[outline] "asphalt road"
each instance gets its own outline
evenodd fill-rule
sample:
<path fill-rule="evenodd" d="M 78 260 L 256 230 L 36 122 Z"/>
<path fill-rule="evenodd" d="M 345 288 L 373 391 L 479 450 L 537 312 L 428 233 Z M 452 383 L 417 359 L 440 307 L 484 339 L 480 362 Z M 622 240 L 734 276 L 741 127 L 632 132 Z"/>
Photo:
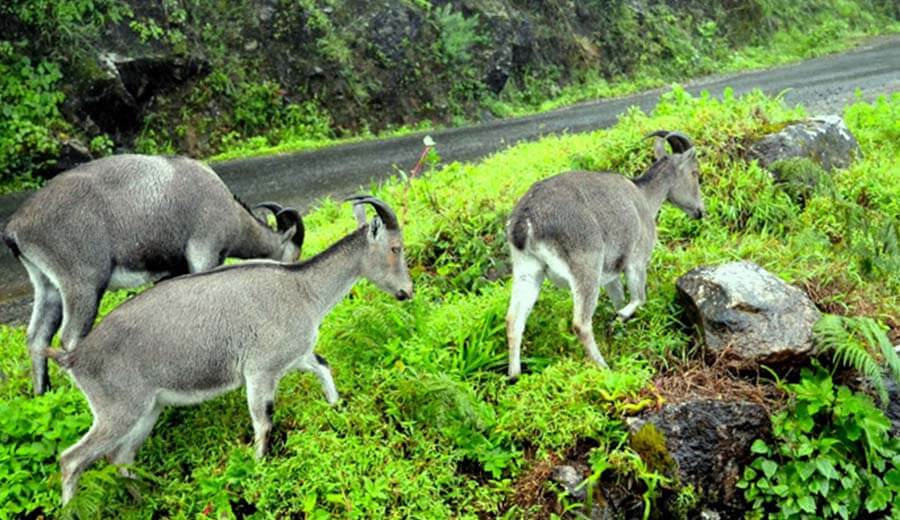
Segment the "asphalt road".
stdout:
<path fill-rule="evenodd" d="M 415 164 L 422 149 L 423 133 L 399 138 L 342 145 L 310 152 L 278 155 L 218 163 L 212 165 L 233 192 L 250 204 L 269 199 L 305 210 L 316 200 L 326 195 L 343 196 L 391 175 L 399 168 L 409 170 Z M 718 97 L 726 87 L 731 87 L 737 96 L 758 88 L 769 94 L 782 93 L 787 104 L 804 104 L 812 114 L 840 112 L 845 104 L 854 100 L 856 90 L 869 100 L 880 94 L 900 91 L 900 36 L 875 39 L 868 44 L 851 52 L 766 70 L 725 76 L 714 76 L 692 81 L 685 88 L 695 94 L 705 90 Z M 471 161 L 526 140 L 534 140 L 549 134 L 583 132 L 611 126 L 628 107 L 637 106 L 646 112 L 653 108 L 663 90 L 658 89 L 627 97 L 583 103 L 551 112 L 527 117 L 489 121 L 475 126 L 431 132 L 443 161 Z M 21 323 L 27 320 L 30 304 L 30 288 L 25 272 L 5 247 L 0 247 L 0 322 Z M 28 193 L 0 197 L 0 222 L 5 221 Z"/>

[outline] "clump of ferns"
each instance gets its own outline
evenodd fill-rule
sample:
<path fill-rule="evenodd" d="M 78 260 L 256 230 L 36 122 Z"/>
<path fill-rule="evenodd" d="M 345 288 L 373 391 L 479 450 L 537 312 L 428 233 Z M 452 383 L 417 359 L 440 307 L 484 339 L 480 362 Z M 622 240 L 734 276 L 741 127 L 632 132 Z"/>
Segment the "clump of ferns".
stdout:
<path fill-rule="evenodd" d="M 885 369 L 896 381 L 900 382 L 900 358 L 887 335 L 885 327 L 875 320 L 867 317 L 846 317 L 826 313 L 813 327 L 818 353 L 831 355 L 835 365 L 853 368 L 870 382 L 884 404 L 888 399 L 888 392 L 885 380 Z"/>

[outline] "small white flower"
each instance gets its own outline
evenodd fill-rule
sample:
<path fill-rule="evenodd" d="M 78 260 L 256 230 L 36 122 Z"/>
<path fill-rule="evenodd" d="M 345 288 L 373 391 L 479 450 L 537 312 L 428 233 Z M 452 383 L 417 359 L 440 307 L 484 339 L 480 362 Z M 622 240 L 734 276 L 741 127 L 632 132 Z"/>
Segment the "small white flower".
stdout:
<path fill-rule="evenodd" d="M 426 135 L 423 140 L 424 145 L 428 147 L 432 147 L 436 144 L 435 142 L 430 135 Z"/>

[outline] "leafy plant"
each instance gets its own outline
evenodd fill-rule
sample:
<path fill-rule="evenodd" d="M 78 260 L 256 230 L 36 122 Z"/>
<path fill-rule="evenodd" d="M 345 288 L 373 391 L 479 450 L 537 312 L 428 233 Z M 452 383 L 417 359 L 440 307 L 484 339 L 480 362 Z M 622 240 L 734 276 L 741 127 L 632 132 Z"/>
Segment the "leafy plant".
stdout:
<path fill-rule="evenodd" d="M 745 469 L 738 486 L 755 511 L 750 518 L 808 519 L 817 518 L 856 518 L 862 513 L 895 513 L 900 507 L 900 438 L 890 436 L 890 423 L 867 395 L 854 392 L 844 386 L 835 386 L 829 373 L 821 367 L 803 369 L 799 383 L 785 385 L 793 401 L 789 409 L 772 415 L 773 437 L 771 441 L 756 439 L 750 450 L 759 456 Z"/>
<path fill-rule="evenodd" d="M 85 408 L 81 394 L 69 391 L 54 391 L 37 400 L 24 397 L 0 402 L 0 479 L 5 483 L 0 490 L 0 517 L 15 516 L 38 510 L 51 511 L 56 502 L 58 481 L 58 455 L 62 448 L 72 445 L 91 423 L 90 415 L 85 413 Z"/>
<path fill-rule="evenodd" d="M 469 62 L 471 58 L 470 49 L 481 41 L 477 31 L 478 23 L 478 16 L 467 18 L 460 12 L 453 12 L 453 5 L 448 3 L 433 10 L 434 22 L 439 32 L 439 38 L 436 44 L 436 48 L 442 61 L 448 64 L 461 64 Z"/>
<path fill-rule="evenodd" d="M 885 332 L 885 328 L 871 318 L 863 317 L 843 317 L 826 313 L 815 325 L 813 329 L 820 352 L 833 354 L 836 365 L 846 366 L 857 370 L 873 384 L 882 402 L 886 403 L 888 399 L 887 387 L 884 380 L 882 364 L 886 366 L 890 375 L 900 383 L 900 359 Z"/>
<path fill-rule="evenodd" d="M 0 40 L 0 130 L 0 181 L 8 181 L 28 175 L 53 164 L 53 156 L 59 149 L 57 134 L 70 126 L 62 118 L 59 108 L 64 99 L 64 94 L 57 89 L 57 83 L 62 77 L 59 67 L 54 63 L 44 60 L 35 62 L 19 53 L 18 49 L 9 42 Z"/>

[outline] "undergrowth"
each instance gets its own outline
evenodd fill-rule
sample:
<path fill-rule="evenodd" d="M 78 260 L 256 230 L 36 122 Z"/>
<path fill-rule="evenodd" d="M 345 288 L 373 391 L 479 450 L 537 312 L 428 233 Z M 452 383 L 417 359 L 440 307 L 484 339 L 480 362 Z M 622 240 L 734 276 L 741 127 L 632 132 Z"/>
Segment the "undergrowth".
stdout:
<path fill-rule="evenodd" d="M 274 415 L 274 442 L 270 458 L 255 462 L 250 446 L 252 430 L 242 389 L 198 406 L 165 410 L 137 459 L 139 502 L 132 499 L 127 487 L 104 462 L 93 466 L 82 481 L 79 498 L 68 513 L 86 516 L 259 518 L 268 517 L 430 518 L 531 517 L 545 511 L 540 505 L 514 502 L 520 478 L 536 464 L 563 459 L 579 446 L 588 446 L 593 480 L 613 478 L 636 485 L 638 510 L 657 515 L 656 498 L 662 490 L 675 494 L 685 512 L 696 506 L 698 489 L 678 488 L 665 467 L 643 459 L 627 440 L 626 418 L 655 403 L 654 376 L 695 357 L 694 340 L 678 319 L 674 279 L 698 265 L 748 258 L 796 285 L 813 284 L 832 295 L 828 305 L 846 315 L 864 314 L 883 323 L 900 314 L 900 281 L 895 274 L 867 268 L 866 251 L 853 249 L 861 240 L 881 241 L 873 229 L 848 220 L 832 206 L 836 196 L 874 223 L 898 221 L 896 125 L 900 94 L 871 103 L 858 102 L 846 109 L 846 120 L 862 146 L 863 156 L 848 169 L 831 173 L 835 190 L 806 193 L 803 205 L 784 193 L 769 174 L 746 160 L 744 146 L 776 124 L 804 117 L 803 111 L 757 93 L 738 98 L 693 97 L 675 86 L 650 115 L 631 109 L 608 131 L 549 137 L 502 151 L 477 164 L 437 164 L 423 177 L 406 182 L 398 178 L 372 190 L 395 208 L 402 222 L 416 296 L 402 304 L 363 281 L 323 322 L 317 349 L 331 364 L 343 405 L 329 409 L 313 376 L 291 373 L 280 384 Z M 569 294 L 547 285 L 525 330 L 523 374 L 516 384 L 506 383 L 504 317 L 510 293 L 503 224 L 514 203 L 533 182 L 574 167 L 638 174 L 652 163 L 652 151 L 642 136 L 660 128 L 681 130 L 692 137 L 698 151 L 707 218 L 696 222 L 667 204 L 659 214 L 659 241 L 648 272 L 648 301 L 621 334 L 599 335 L 600 349 L 614 369 L 603 372 L 590 365 L 570 328 L 572 309 Z M 42 398 L 30 399 L 29 364 L 23 328 L 0 326 L 1 345 L 0 480 L 4 482 L 1 517 L 60 515 L 57 454 L 84 434 L 91 415 L 79 391 L 54 367 L 50 373 L 56 389 Z M 326 199 L 306 219 L 309 255 L 322 250 L 355 226 L 348 207 Z M 881 425 L 866 397 L 840 390 L 828 401 L 849 400 L 867 417 Z M 594 319 L 599 330 L 615 313 L 603 296 Z M 105 315 L 131 293 L 119 291 L 105 296 L 100 315 Z M 810 410 L 818 433 L 841 427 Z M 873 474 L 889 485 L 896 474 L 879 470 Z M 788 464 L 772 444 L 769 459 Z M 835 468 L 846 454 L 832 450 Z M 879 493 L 871 509 L 883 504 Z"/>
<path fill-rule="evenodd" d="M 854 392 L 844 385 L 835 385 L 831 374 L 820 366 L 803 369 L 800 383 L 783 385 L 791 398 L 791 407 L 772 416 L 773 442 L 756 439 L 751 448 L 758 456 L 744 471 L 739 485 L 754 508 L 749 518 L 807 519 L 820 518 L 857 518 L 864 514 L 894 516 L 900 511 L 900 438 L 890 435 L 891 424 L 868 395 Z"/>

